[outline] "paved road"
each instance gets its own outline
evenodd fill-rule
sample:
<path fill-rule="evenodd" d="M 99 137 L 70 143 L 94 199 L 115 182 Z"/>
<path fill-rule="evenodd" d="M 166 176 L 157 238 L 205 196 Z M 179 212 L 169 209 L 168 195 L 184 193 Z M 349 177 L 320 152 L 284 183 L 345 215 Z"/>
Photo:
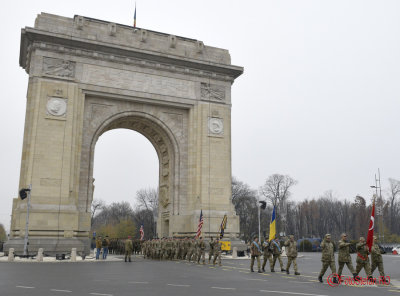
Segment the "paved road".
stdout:
<path fill-rule="evenodd" d="M 260 274 L 249 272 L 249 260 L 224 260 L 222 267 L 205 266 L 179 261 L 155 261 L 136 258 L 133 263 L 117 262 L 69 263 L 0 263 L 0 295 L 36 296 L 59 295 L 96 295 L 100 296 L 139 295 L 230 295 L 260 295 L 307 295 L 311 296 L 324 295 L 400 295 L 400 285 L 363 287 L 349 286 L 330 287 L 326 282 L 322 284 L 317 281 L 317 272 L 320 267 L 320 254 L 307 254 L 298 260 L 301 276 L 287 275 L 281 272 Z M 399 272 L 400 257 L 385 257 L 386 270 L 388 275 L 392 272 Z"/>

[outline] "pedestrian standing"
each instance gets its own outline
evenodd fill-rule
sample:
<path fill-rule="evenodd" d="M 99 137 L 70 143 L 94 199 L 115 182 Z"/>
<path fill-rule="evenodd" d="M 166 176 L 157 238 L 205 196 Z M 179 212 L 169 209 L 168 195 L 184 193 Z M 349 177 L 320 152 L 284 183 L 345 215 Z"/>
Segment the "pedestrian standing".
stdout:
<path fill-rule="evenodd" d="M 100 235 L 96 240 L 96 260 L 99 260 L 101 250 L 102 246 L 102 238 Z"/>
<path fill-rule="evenodd" d="M 126 263 L 128 259 L 129 261 L 130 263 L 131 261 L 131 256 L 133 249 L 133 244 L 131 238 L 131 236 L 128 236 L 128 238 L 125 242 L 125 261 Z"/>
<path fill-rule="evenodd" d="M 103 256 L 103 260 L 107 259 L 108 252 L 109 242 L 110 244 L 109 239 L 107 234 L 106 237 L 102 240 Z"/>

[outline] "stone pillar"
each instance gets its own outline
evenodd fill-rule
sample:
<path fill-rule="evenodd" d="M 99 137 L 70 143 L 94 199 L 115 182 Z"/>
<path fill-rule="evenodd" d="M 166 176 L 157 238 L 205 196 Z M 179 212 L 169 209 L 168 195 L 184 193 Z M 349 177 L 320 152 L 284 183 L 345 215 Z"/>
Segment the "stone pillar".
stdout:
<path fill-rule="evenodd" d="M 233 247 L 232 256 L 232 258 L 237 258 L 237 247 Z"/>
<path fill-rule="evenodd" d="M 9 262 L 13 262 L 14 260 L 14 248 L 10 248 L 9 251 L 8 256 L 8 260 Z"/>
<path fill-rule="evenodd" d="M 71 262 L 76 262 L 77 249 L 76 248 L 72 248 L 71 253 Z"/>
<path fill-rule="evenodd" d="M 43 248 L 39 248 L 38 250 L 37 259 L 38 262 L 43 262 Z"/>

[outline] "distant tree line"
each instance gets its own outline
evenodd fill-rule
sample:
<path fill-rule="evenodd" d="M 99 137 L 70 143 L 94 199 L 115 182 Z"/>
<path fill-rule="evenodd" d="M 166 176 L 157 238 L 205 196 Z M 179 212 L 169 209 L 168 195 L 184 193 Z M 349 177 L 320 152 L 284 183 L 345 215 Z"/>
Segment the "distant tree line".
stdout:
<path fill-rule="evenodd" d="M 291 200 L 291 190 L 298 182 L 287 175 L 273 174 L 267 178 L 264 184 L 257 190 L 236 178 L 232 178 L 232 201 L 240 221 L 240 238 L 247 241 L 258 234 L 258 213 L 259 201 L 267 201 L 267 206 L 265 210 L 261 210 L 261 235 L 269 234 L 269 225 L 271 218 L 273 206 L 276 206 L 276 217 L 277 233 L 292 234 L 297 238 L 321 238 L 327 233 L 331 233 L 334 239 L 339 239 L 341 233 L 346 232 L 351 239 L 357 239 L 361 236 L 366 236 L 371 213 L 372 201 L 359 196 L 348 199 L 338 199 L 330 190 L 317 197 L 298 202 Z M 124 238 L 130 235 L 139 238 L 139 229 L 142 222 L 145 228 L 145 239 L 153 238 L 156 233 L 156 225 L 158 206 L 158 191 L 153 188 L 139 190 L 136 194 L 133 208 L 129 202 L 117 202 L 107 205 L 101 200 L 94 200 L 92 204 L 92 229 L 99 235 L 107 235 L 117 238 Z M 393 179 L 389 179 L 389 187 L 384 192 L 381 200 L 378 196 L 376 206 L 382 208 L 383 220 L 383 227 L 381 223 L 382 219 L 376 214 L 375 221 L 375 230 L 380 234 L 384 234 L 384 242 L 400 242 L 400 181 Z"/>
<path fill-rule="evenodd" d="M 158 206 L 158 193 L 156 189 L 151 188 L 147 189 L 142 189 L 137 192 L 135 197 L 134 208 L 127 202 L 115 202 L 107 206 L 104 201 L 96 199 L 92 202 L 92 214 L 91 225 L 92 231 L 95 231 L 97 236 L 103 236 L 107 235 L 111 238 L 125 238 L 129 235 L 135 238 L 140 238 L 139 229 L 141 224 L 143 224 L 145 228 L 145 239 L 153 238 L 156 232 L 155 226 Z"/>
<path fill-rule="evenodd" d="M 341 233 L 346 232 L 353 239 L 357 239 L 361 236 L 366 236 L 371 213 L 372 201 L 367 204 L 365 197 L 357 196 L 351 199 L 339 199 L 335 197 L 332 191 L 327 191 L 318 197 L 297 202 L 291 200 L 291 188 L 298 183 L 289 176 L 275 174 L 269 177 L 258 191 L 234 177 L 232 181 L 232 199 L 236 212 L 240 219 L 241 238 L 247 241 L 258 234 L 258 215 L 259 199 L 268 202 L 266 210 L 261 210 L 261 235 L 269 234 L 269 225 L 271 218 L 273 206 L 276 205 L 277 217 L 277 233 L 293 234 L 298 238 L 322 237 L 329 232 L 334 238 L 339 239 Z M 375 231 L 380 234 L 384 234 L 384 242 L 400 242 L 400 181 L 393 179 L 389 179 L 389 187 L 382 198 L 376 198 L 376 207 L 382 206 L 383 226 L 380 224 L 382 220 L 376 213 L 375 218 Z"/>

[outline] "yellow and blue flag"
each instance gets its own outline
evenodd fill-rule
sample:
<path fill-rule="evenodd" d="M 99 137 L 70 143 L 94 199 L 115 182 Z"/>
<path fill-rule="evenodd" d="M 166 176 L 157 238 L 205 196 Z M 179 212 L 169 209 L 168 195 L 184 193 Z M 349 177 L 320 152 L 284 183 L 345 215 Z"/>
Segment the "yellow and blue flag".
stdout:
<path fill-rule="evenodd" d="M 134 18 L 134 22 L 133 27 L 136 28 L 136 4 L 135 2 L 135 7 Z"/>
<path fill-rule="evenodd" d="M 274 206 L 271 220 L 270 225 L 269 239 L 270 241 L 274 239 L 275 239 L 276 233 L 276 213 L 275 206 Z"/>

